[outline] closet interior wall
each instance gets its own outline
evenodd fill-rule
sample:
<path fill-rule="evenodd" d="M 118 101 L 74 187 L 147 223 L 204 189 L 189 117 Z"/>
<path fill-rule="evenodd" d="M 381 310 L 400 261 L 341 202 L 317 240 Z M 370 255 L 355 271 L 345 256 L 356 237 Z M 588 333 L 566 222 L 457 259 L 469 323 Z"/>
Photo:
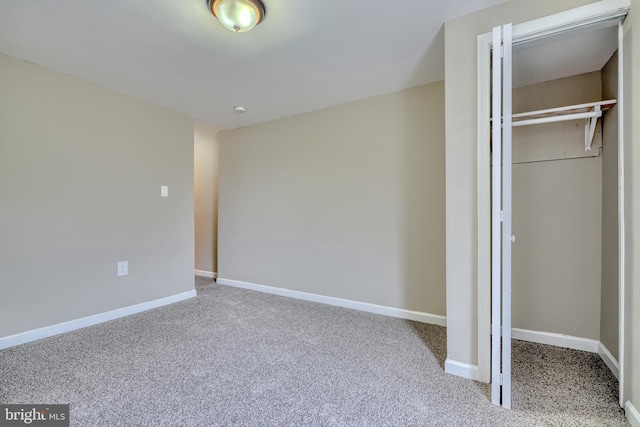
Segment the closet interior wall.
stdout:
<path fill-rule="evenodd" d="M 619 360 L 619 277 L 618 196 L 618 105 L 614 105 L 610 110 L 603 115 L 602 184 L 602 225 L 601 296 L 600 341 L 616 360 Z M 618 99 L 618 56 L 616 51 L 602 70 L 602 94 L 605 99 Z"/>
<path fill-rule="evenodd" d="M 617 106 L 613 106 L 598 122 L 591 151 L 584 150 L 585 120 L 576 120 L 513 128 L 513 233 L 516 237 L 512 255 L 513 276 L 512 293 L 514 339 L 531 331 L 562 334 L 601 342 L 614 358 L 618 358 L 618 223 L 617 201 L 618 169 L 617 145 L 618 141 Z M 601 70 L 513 89 L 513 112 L 516 113 L 617 98 L 617 56 L 615 53 Z"/>
<path fill-rule="evenodd" d="M 584 119 L 513 128 L 513 234 L 517 237 L 512 249 L 512 297 L 514 338 L 518 338 L 519 330 L 556 333 L 595 340 L 600 338 L 602 232 L 602 134 L 599 120 L 591 151 L 584 150 Z M 588 73 L 513 89 L 513 112 L 517 113 L 602 100 L 602 83 L 600 70 Z"/>

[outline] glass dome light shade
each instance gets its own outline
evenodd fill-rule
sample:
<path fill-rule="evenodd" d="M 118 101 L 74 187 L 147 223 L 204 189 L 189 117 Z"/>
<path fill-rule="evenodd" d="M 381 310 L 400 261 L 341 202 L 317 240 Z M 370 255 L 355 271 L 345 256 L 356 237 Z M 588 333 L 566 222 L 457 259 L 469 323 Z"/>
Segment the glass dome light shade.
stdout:
<path fill-rule="evenodd" d="M 235 32 L 245 32 L 250 30 L 262 21 L 265 15 L 266 11 L 264 4 L 261 0 L 208 0 L 210 9 L 216 18 L 227 28 Z"/>

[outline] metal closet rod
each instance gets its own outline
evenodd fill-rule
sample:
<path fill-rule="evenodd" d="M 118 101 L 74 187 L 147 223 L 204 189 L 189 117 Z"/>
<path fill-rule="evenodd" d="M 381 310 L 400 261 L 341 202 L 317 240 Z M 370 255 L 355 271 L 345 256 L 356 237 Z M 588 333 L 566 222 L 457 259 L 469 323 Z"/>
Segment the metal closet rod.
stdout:
<path fill-rule="evenodd" d="M 516 127 L 573 120 L 585 119 L 585 151 L 590 151 L 594 137 L 597 119 L 602 116 L 602 112 L 612 108 L 617 102 L 616 98 L 610 100 L 600 101 L 541 110 L 514 114 L 512 116 L 512 127 Z"/>

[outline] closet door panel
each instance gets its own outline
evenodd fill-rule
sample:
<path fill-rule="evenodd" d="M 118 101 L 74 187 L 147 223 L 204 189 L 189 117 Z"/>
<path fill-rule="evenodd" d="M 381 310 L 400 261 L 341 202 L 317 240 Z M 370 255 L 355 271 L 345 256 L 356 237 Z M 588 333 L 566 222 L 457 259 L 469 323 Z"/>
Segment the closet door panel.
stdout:
<path fill-rule="evenodd" d="M 501 44 L 502 30 L 500 26 L 493 29 L 492 74 L 492 115 L 494 119 L 492 123 L 492 243 L 491 251 L 492 265 L 491 293 L 492 297 L 491 307 L 492 323 L 491 369 L 492 383 L 492 404 L 501 405 L 502 378 L 501 365 L 501 310 L 501 278 L 502 270 L 501 247 L 501 217 L 502 187 L 501 183 L 502 175 L 501 171 L 502 157 L 502 134 L 500 118 L 502 114 L 502 81 Z"/>
<path fill-rule="evenodd" d="M 512 149 L 511 145 L 512 129 L 512 78 L 512 54 L 511 38 L 512 26 L 509 24 L 502 27 L 496 27 L 493 31 L 492 108 L 493 113 L 492 132 L 492 303 L 492 402 L 507 408 L 511 408 L 511 247 L 512 243 L 511 224 L 511 187 Z"/>

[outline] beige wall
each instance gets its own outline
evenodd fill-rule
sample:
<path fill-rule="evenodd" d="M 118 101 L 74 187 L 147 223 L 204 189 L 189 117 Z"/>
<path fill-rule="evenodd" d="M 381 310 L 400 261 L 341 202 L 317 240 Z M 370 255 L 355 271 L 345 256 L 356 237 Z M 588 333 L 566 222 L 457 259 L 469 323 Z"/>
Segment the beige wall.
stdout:
<path fill-rule="evenodd" d="M 624 59 L 624 71 L 625 79 L 624 86 L 625 108 L 624 112 L 625 182 L 625 225 L 626 301 L 625 310 L 626 316 L 625 332 L 627 339 L 625 349 L 625 380 L 624 387 L 627 398 L 634 406 L 640 412 L 640 326 L 640 291 L 640 224 L 634 223 L 640 219 L 640 150 L 638 146 L 640 139 L 640 125 L 637 118 L 640 113 L 640 56 L 640 0 L 631 0 L 631 10 L 625 22 Z"/>
<path fill-rule="evenodd" d="M 619 356 L 619 347 L 618 332 L 619 324 L 618 277 L 619 260 L 618 217 L 618 116 L 619 107 L 615 106 L 603 116 L 602 184 L 602 249 L 601 302 L 600 341 L 617 360 Z M 618 99 L 618 56 L 616 52 L 602 70 L 602 83 L 603 99 Z"/>
<path fill-rule="evenodd" d="M 452 361 L 476 366 L 478 360 L 477 285 L 477 159 L 476 146 L 477 126 L 477 36 L 491 31 L 492 27 L 510 22 L 517 24 L 590 3 L 590 0 L 567 0 L 560 2 L 552 0 L 529 1 L 525 0 L 516 0 L 483 10 L 445 23 L 446 160 L 446 253 L 448 333 L 447 344 L 448 358 Z"/>
<path fill-rule="evenodd" d="M 441 315 L 445 315 L 444 192 L 444 84 L 441 82 L 231 131 L 220 132 L 219 276 L 223 278 L 237 280 Z"/>
<path fill-rule="evenodd" d="M 600 336 L 601 234 L 601 178 L 602 164 L 600 157 L 513 164 L 513 232 L 517 240 L 513 247 L 512 305 L 513 309 L 513 327 L 537 331 L 557 333 L 598 340 Z"/>
<path fill-rule="evenodd" d="M 591 151 L 584 150 L 584 120 L 570 121 L 513 128 L 513 233 L 517 239 L 512 249 L 512 287 L 513 327 L 529 330 L 557 333 L 599 340 L 600 330 L 602 179 L 602 160 L 600 153 L 602 138 L 599 127 L 595 135 Z M 601 100 L 601 75 L 599 71 L 517 88 L 513 90 L 514 113 Z"/>
<path fill-rule="evenodd" d="M 0 288 L 0 336 L 6 336 L 131 305 L 193 290 L 193 121 L 186 116 L 20 60 L 0 55 L 0 199 Z M 117 261 L 129 260 L 129 276 L 117 277 Z M 160 185 L 169 186 L 169 198 L 160 198 Z"/>
<path fill-rule="evenodd" d="M 204 122 L 196 122 L 194 134 L 194 190 L 195 230 L 195 269 L 204 272 L 217 273 L 217 226 L 218 204 L 218 149 L 217 130 Z"/>

